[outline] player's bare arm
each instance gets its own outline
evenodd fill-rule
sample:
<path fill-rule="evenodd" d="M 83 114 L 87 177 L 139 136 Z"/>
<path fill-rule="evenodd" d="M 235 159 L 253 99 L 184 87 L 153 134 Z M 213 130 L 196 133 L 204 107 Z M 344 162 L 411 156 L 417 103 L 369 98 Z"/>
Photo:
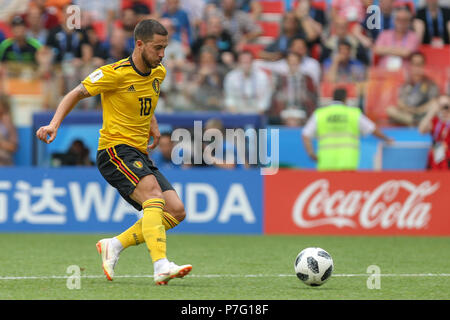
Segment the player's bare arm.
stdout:
<path fill-rule="evenodd" d="M 58 106 L 54 115 L 49 125 L 43 126 L 37 130 L 36 134 L 37 138 L 46 143 L 51 143 L 56 137 L 57 131 L 59 127 L 64 119 L 70 112 L 79 101 L 90 96 L 89 92 L 86 89 L 83 84 L 79 84 L 79 85 L 67 94 L 64 97 Z"/>
<path fill-rule="evenodd" d="M 154 149 L 159 143 L 159 142 L 161 135 L 158 126 L 157 120 L 155 115 L 153 115 L 151 120 L 150 133 L 150 138 L 153 137 L 153 139 L 152 143 L 148 146 L 150 149 Z"/>

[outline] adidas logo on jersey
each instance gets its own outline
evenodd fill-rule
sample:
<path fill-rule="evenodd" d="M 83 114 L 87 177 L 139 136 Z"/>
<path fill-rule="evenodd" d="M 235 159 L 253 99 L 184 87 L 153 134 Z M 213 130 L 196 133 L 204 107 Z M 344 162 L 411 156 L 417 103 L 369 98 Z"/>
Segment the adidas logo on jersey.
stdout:
<path fill-rule="evenodd" d="M 129 92 L 136 92 L 136 91 L 134 87 L 134 85 L 132 85 L 126 90 Z"/>

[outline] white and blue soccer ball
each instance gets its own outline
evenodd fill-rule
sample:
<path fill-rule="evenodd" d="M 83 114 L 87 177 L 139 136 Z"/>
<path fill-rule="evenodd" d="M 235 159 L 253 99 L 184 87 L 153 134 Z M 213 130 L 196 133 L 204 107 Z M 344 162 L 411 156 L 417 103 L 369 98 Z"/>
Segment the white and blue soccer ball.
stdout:
<path fill-rule="evenodd" d="M 319 286 L 325 283 L 331 276 L 334 268 L 332 256 L 328 252 L 323 249 L 316 247 L 311 247 L 303 250 L 298 254 L 295 260 L 294 265 L 295 272 L 297 276 L 301 281 L 307 285 L 314 286 Z"/>

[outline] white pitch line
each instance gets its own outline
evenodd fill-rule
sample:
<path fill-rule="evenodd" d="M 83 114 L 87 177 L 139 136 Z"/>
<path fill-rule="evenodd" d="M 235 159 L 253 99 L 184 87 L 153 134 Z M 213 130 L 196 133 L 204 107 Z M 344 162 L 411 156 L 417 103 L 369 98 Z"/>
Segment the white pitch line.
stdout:
<path fill-rule="evenodd" d="M 188 277 L 203 278 L 251 278 L 274 277 L 295 277 L 295 274 L 245 274 L 247 275 L 237 274 L 193 274 Z M 0 276 L 0 280 L 37 280 L 60 279 L 67 279 L 74 276 L 60 275 L 51 275 L 45 276 Z M 379 274 L 379 276 L 386 277 L 450 277 L 450 273 L 420 273 L 416 274 Z M 332 277 L 364 277 L 373 276 L 373 273 L 367 274 L 361 273 L 363 274 L 333 274 Z M 116 275 L 115 278 L 153 278 L 153 275 Z M 104 278 L 104 275 L 81 275 L 80 278 Z"/>

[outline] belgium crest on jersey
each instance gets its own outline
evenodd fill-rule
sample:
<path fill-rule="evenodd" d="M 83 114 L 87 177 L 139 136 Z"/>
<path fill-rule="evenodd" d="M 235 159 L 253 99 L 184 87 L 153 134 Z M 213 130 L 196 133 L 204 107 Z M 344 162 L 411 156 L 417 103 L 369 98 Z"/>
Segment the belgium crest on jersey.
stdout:
<path fill-rule="evenodd" d="M 153 88 L 156 94 L 159 94 L 160 90 L 160 83 L 159 79 L 155 78 L 152 83 Z"/>

